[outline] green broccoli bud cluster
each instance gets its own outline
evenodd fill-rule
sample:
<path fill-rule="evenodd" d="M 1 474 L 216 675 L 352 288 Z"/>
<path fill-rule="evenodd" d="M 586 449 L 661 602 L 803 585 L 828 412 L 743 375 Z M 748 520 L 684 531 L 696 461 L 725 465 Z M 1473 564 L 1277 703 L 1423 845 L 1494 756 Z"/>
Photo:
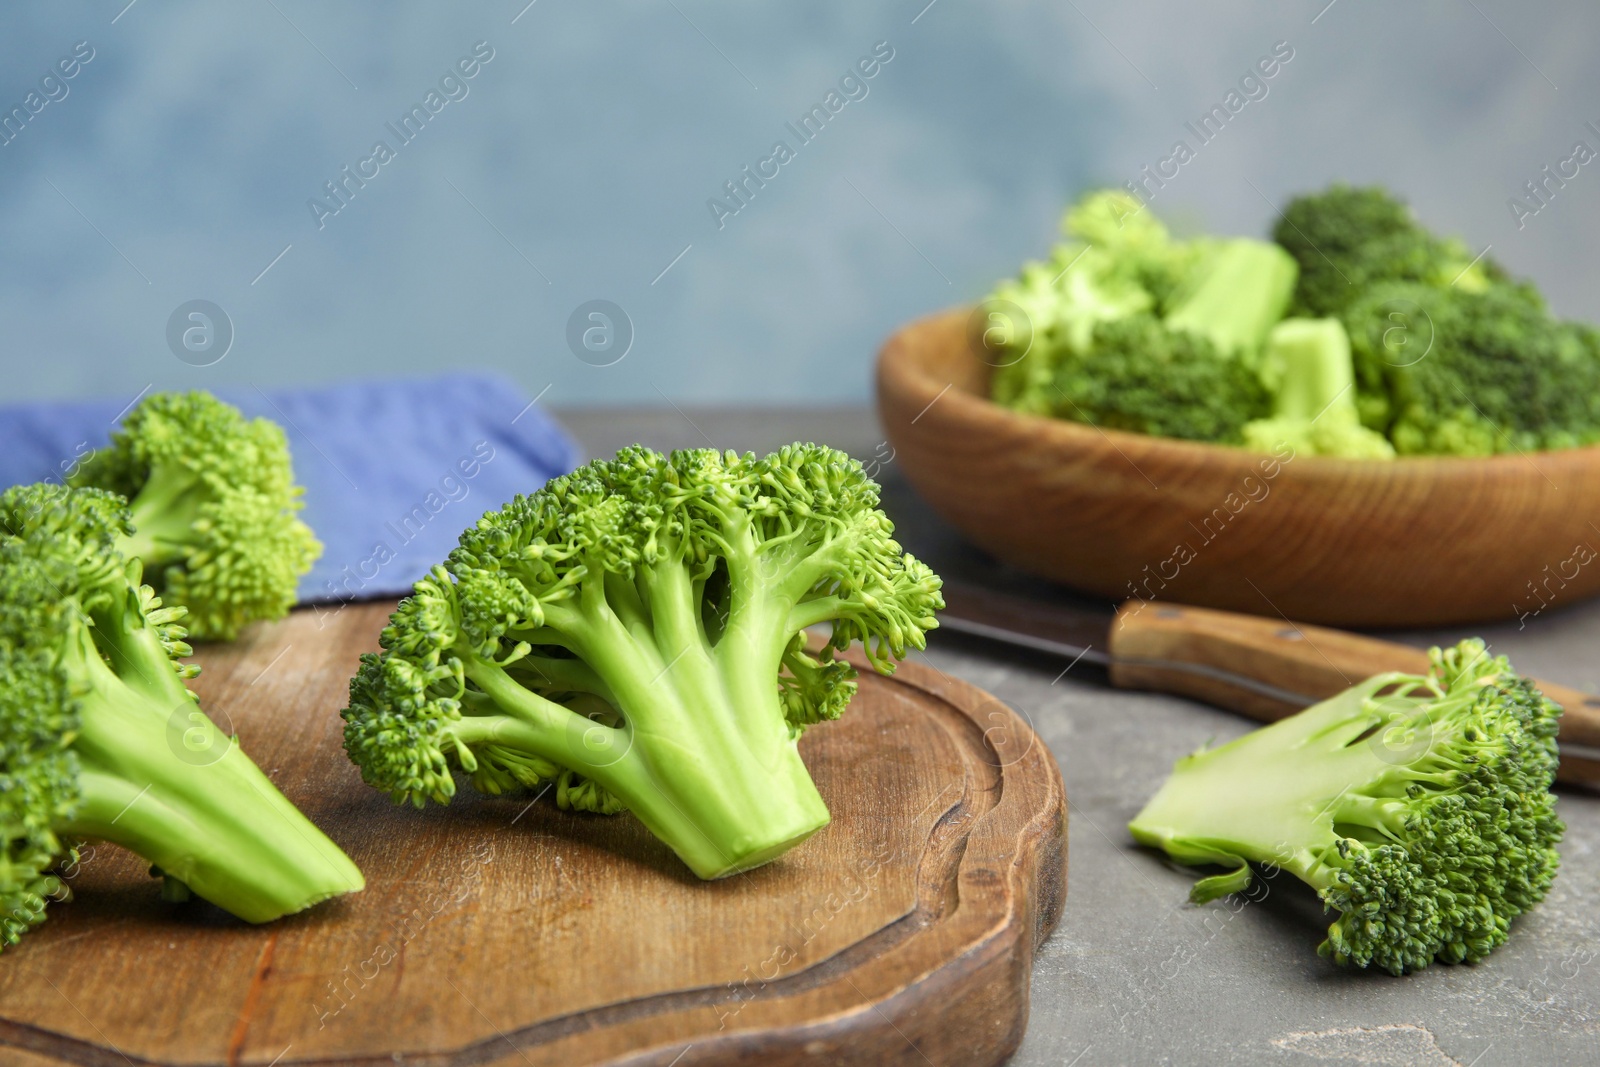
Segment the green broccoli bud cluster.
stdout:
<path fill-rule="evenodd" d="M 482 517 L 399 607 L 351 683 L 344 743 L 367 782 L 403 802 L 449 801 L 459 773 L 486 794 L 554 786 L 557 805 L 602 813 L 629 810 L 703 878 L 719 877 L 771 860 L 826 824 L 829 816 L 796 750 L 804 727 L 839 715 L 855 690 L 854 668 L 833 653 L 859 641 L 874 668 L 887 672 L 934 627 L 941 582 L 926 566 L 901 551 L 878 504 L 878 488 L 853 459 L 820 445 L 796 444 L 766 457 L 694 449 L 665 455 L 637 446 L 583 467 Z M 831 637 L 819 653 L 809 650 L 804 630 L 831 622 Z"/>
<path fill-rule="evenodd" d="M 1476 259 L 1460 240 L 1440 238 L 1419 223 L 1404 204 L 1380 187 L 1353 187 L 1339 182 L 1319 193 L 1297 197 L 1284 208 L 1272 236 L 1299 264 L 1300 274 L 1290 313 L 1302 317 L 1339 317 L 1373 287 L 1395 282 L 1418 283 L 1437 288 L 1455 287 L 1467 292 L 1479 292 L 1506 278 L 1502 269 L 1489 258 Z"/>
<path fill-rule="evenodd" d="M 198 638 L 232 640 L 249 621 L 282 618 L 295 602 L 297 582 L 321 553 L 321 546 L 299 516 L 304 491 L 294 482 L 287 440 L 281 427 L 267 419 L 247 420 L 238 410 L 203 391 L 155 394 L 140 403 L 113 434 L 111 445 L 85 461 L 72 484 L 109 490 L 129 499 L 133 529 L 119 538 L 120 551 L 143 561 L 152 582 L 168 602 L 187 607 L 190 634 Z"/>
<path fill-rule="evenodd" d="M 1576 447 L 1600 442 L 1600 331 L 1586 325 L 1557 320 L 1519 288 L 1498 285 L 1477 293 L 1413 283 L 1393 283 L 1374 288 L 1347 309 L 1364 422 L 1386 434 L 1400 454 L 1483 455 Z"/>
<path fill-rule="evenodd" d="M 1125 192 L 1090 193 L 1065 213 L 1062 227 L 1067 240 L 1055 248 L 1048 262 L 1026 264 L 1018 278 L 1001 283 L 978 310 L 1005 320 L 1004 339 L 991 350 L 986 332 L 984 358 L 994 365 L 990 394 L 996 402 L 1020 411 L 1144 434 L 1239 444 L 1247 424 L 1272 414 L 1272 395 L 1260 379 L 1259 364 L 1269 331 L 1282 318 L 1295 284 L 1296 264 L 1281 248 L 1267 242 L 1244 239 L 1177 240 L 1151 211 Z"/>
<path fill-rule="evenodd" d="M 1267 415 L 1271 401 L 1257 374 L 1243 363 L 1220 354 L 1210 340 L 1198 334 L 1168 329 L 1155 316 L 1141 315 L 1099 324 L 1094 331 L 1092 354 L 1061 360 L 1052 383 L 1057 397 L 1049 412 L 1061 417 L 1114 429 L 1166 437 L 1203 441 L 1238 441 L 1248 421 Z"/>
<path fill-rule="evenodd" d="M 1046 262 L 1027 264 L 1017 278 L 1001 282 L 973 315 L 969 341 L 993 368 L 989 393 L 995 402 L 1029 415 L 1044 415 L 1133 432 L 1314 456 L 1387 460 L 1398 454 L 1482 455 L 1573 447 L 1600 442 L 1600 329 L 1554 319 L 1532 285 L 1512 280 L 1498 263 L 1420 225 L 1406 206 L 1382 189 L 1337 185 L 1289 203 L 1273 232 L 1275 244 L 1245 239 L 1175 239 L 1143 204 L 1121 192 L 1092 192 L 1066 212 L 1065 239 Z"/>

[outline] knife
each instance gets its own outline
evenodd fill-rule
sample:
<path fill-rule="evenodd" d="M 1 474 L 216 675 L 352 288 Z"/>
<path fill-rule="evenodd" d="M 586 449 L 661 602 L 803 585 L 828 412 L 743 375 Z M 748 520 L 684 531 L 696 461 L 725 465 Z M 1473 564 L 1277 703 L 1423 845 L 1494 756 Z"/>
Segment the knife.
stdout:
<path fill-rule="evenodd" d="M 1281 719 L 1375 674 L 1390 671 L 1426 674 L 1429 660 L 1421 649 L 1334 629 L 1157 601 L 1129 600 L 1113 613 L 1035 600 L 965 583 L 946 581 L 943 590 L 947 608 L 940 615 L 940 628 L 1066 658 L 1070 665 L 1088 663 L 1104 669 L 1112 687 L 1164 692 L 1191 698 L 1265 722 Z M 1561 705 L 1559 781 L 1600 788 L 1600 698 L 1563 685 L 1531 679 L 1547 697 Z"/>

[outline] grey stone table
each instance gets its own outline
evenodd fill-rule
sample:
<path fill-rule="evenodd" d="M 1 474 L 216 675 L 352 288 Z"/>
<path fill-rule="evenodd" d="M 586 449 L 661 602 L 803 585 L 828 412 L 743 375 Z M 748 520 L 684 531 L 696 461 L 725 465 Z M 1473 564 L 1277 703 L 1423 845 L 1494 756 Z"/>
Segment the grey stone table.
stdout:
<path fill-rule="evenodd" d="M 1510 941 L 1476 966 L 1437 966 L 1406 978 L 1341 971 L 1314 954 L 1325 920 L 1315 896 L 1288 876 L 1279 876 L 1259 902 L 1189 906 L 1184 897 L 1194 876 L 1133 845 L 1124 827 L 1178 758 L 1211 739 L 1227 740 L 1253 728 L 1246 720 L 1180 698 L 1115 691 L 1083 667 L 1063 675 L 1061 661 L 936 632 L 925 655 L 936 667 L 993 692 L 1029 719 L 1061 765 L 1069 800 L 1069 888 L 1065 916 L 1034 966 L 1031 1025 L 1013 1064 L 1085 1067 L 1126 1064 L 1255 1064 L 1285 1067 L 1388 1065 L 1507 1067 L 1541 1064 L 1600 1064 L 1600 797 L 1564 790 L 1558 807 L 1568 826 L 1561 873 L 1547 901 L 1516 923 Z M 708 446 L 763 452 L 794 440 L 817 440 L 879 464 L 887 504 L 904 540 L 942 572 L 1047 597 L 1071 595 L 1003 569 L 957 541 L 904 487 L 869 410 L 734 412 L 668 409 L 657 411 L 567 411 L 557 413 L 593 456 L 636 442 L 663 449 Z M 1535 619 L 1474 630 L 1525 672 L 1600 692 L 1600 602 L 1552 609 Z M 1420 646 L 1470 635 L 1463 632 L 1388 635 Z"/>

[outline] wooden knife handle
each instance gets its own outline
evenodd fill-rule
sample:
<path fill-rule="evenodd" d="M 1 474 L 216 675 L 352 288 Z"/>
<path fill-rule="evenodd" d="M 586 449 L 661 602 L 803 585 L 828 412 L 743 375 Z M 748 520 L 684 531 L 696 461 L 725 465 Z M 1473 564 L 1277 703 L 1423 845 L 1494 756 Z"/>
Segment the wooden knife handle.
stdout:
<path fill-rule="evenodd" d="M 1161 691 L 1186 696 L 1263 721 L 1274 721 L 1303 709 L 1301 703 L 1230 682 L 1223 674 L 1242 676 L 1270 689 L 1322 699 L 1374 674 L 1389 671 L 1427 673 L 1427 654 L 1420 649 L 1338 630 L 1216 610 L 1137 601 L 1124 603 L 1110 629 L 1111 683 L 1120 688 Z M 1559 737 L 1561 744 L 1600 750 L 1600 698 L 1565 686 L 1533 679 L 1543 692 L 1564 708 Z M 1600 787 L 1600 757 L 1563 751 L 1558 778 L 1563 781 Z M 1186 670 L 1169 664 L 1186 664 L 1200 670 Z"/>

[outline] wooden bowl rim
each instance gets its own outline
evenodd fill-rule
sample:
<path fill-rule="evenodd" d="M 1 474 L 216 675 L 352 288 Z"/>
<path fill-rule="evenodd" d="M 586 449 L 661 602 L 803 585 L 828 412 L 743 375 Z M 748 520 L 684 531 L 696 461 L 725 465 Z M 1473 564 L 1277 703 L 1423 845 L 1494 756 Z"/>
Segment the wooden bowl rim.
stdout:
<path fill-rule="evenodd" d="M 1019 435 L 1044 436 L 1051 444 L 1069 448 L 1098 447 L 1097 437 L 1121 452 L 1131 448 L 1145 458 L 1166 459 L 1189 466 L 1201 461 L 1209 466 L 1238 465 L 1253 467 L 1261 457 L 1272 455 L 1238 446 L 1143 434 L 1052 417 L 1014 411 L 953 381 L 941 387 L 920 357 L 926 347 L 908 342 L 908 334 L 918 327 L 969 314 L 975 305 L 955 305 L 900 325 L 882 344 L 879 355 L 879 374 L 890 368 L 928 400 L 930 416 L 941 391 L 956 394 L 958 407 L 965 405 L 966 422 L 987 421 Z M 1529 473 L 1543 475 L 1533 457 L 1553 460 L 1561 465 L 1600 465 L 1600 444 L 1532 452 L 1518 451 L 1482 456 L 1413 455 L 1386 460 L 1294 455 L 1296 468 L 1346 476 L 1354 469 L 1382 478 L 1467 474 L 1474 466 L 1524 464 L 1533 468 Z M 975 358 L 968 349 L 966 359 Z"/>

